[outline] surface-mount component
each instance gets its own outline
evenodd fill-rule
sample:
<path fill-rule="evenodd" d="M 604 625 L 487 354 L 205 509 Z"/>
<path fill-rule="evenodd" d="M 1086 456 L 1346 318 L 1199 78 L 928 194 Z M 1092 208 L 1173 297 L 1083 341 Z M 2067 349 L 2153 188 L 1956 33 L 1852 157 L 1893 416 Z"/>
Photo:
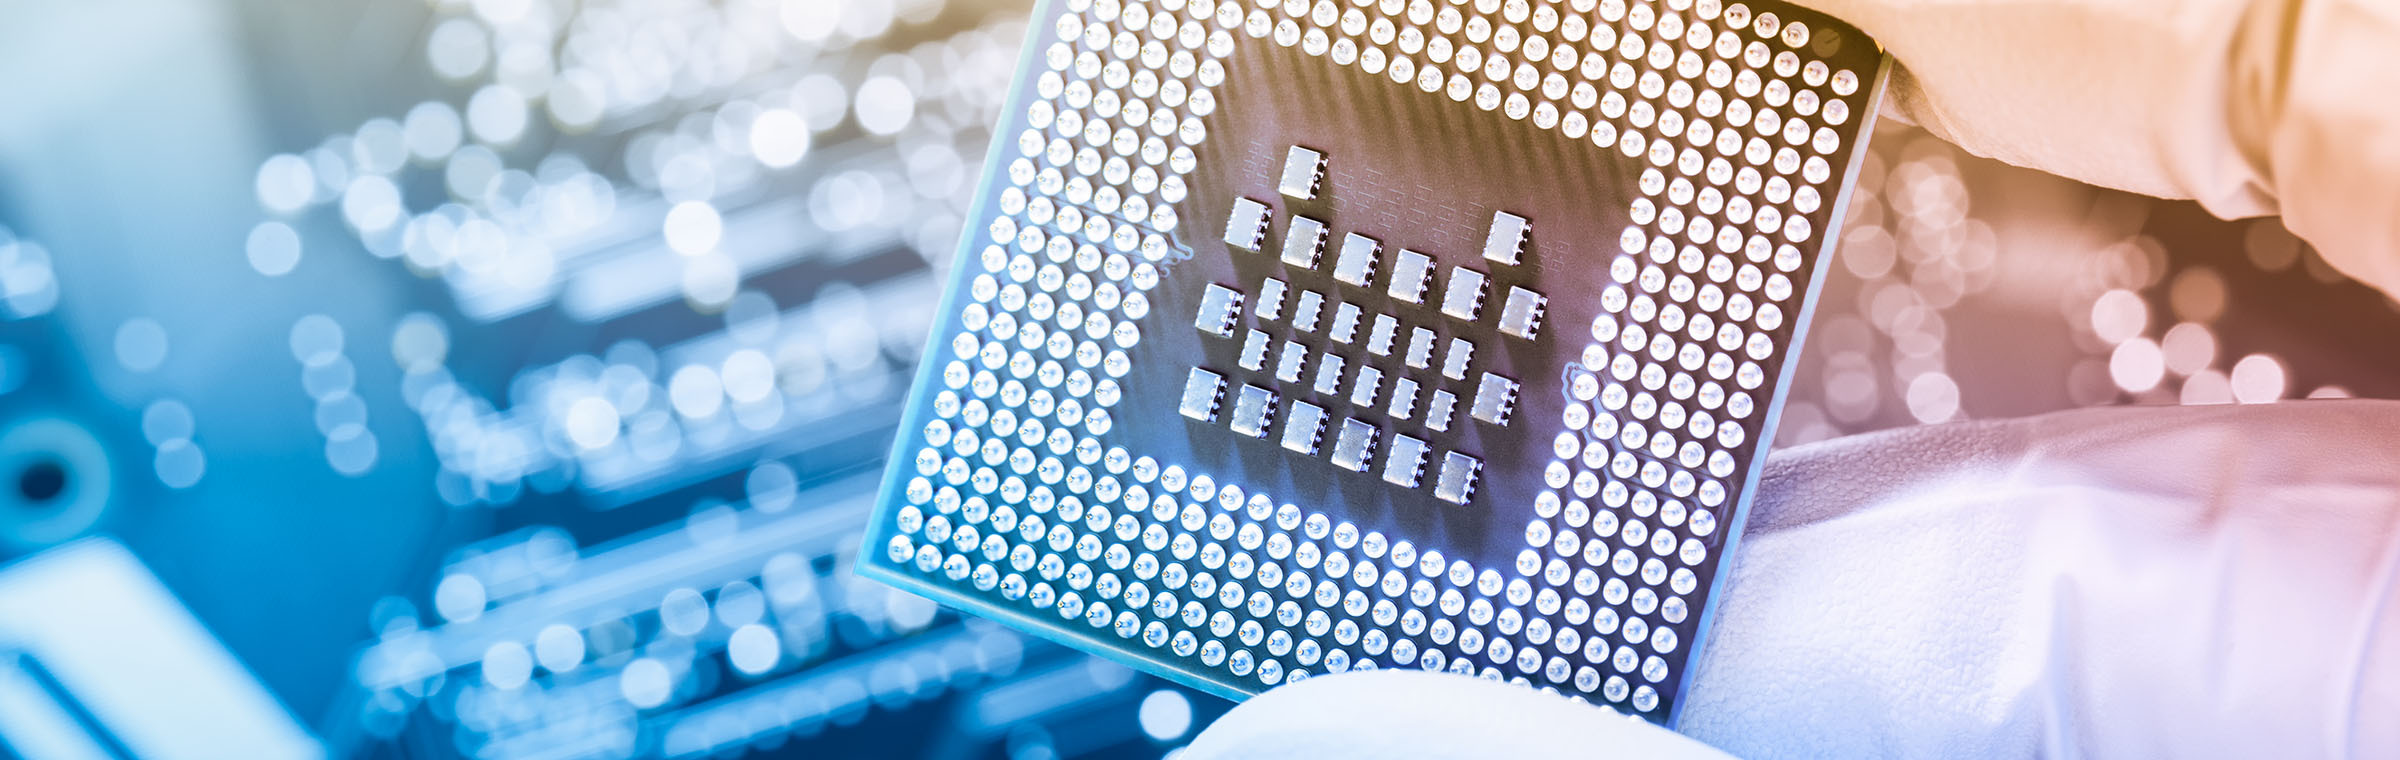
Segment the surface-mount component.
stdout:
<path fill-rule="evenodd" d="M 1524 242 L 1530 230 L 1528 221 L 1523 217 L 1503 211 L 1495 211 L 1482 250 L 1483 258 L 1495 262 L 1512 265 L 1519 263 Z"/>
<path fill-rule="evenodd" d="M 1455 268 L 1452 272 L 1442 300 L 1441 310 L 1444 314 L 1473 323 L 1480 314 L 1484 299 L 1486 278 L 1481 272 L 1464 268 Z"/>
<path fill-rule="evenodd" d="M 1370 423 L 1353 418 L 1344 420 L 1337 435 L 1331 458 L 1333 465 L 1355 472 L 1366 472 L 1373 454 L 1378 430 Z"/>
<path fill-rule="evenodd" d="M 1349 233 L 1345 237 L 1337 255 L 1333 274 L 1336 280 L 1358 287 L 1368 287 L 1375 269 L 1381 246 L 1380 241 L 1355 233 Z"/>
<path fill-rule="evenodd" d="M 1041 0 L 945 300 L 860 564 L 869 575 L 1231 697 L 1330 672 L 1391 667 L 1439 669 L 1544 687 L 1656 721 L 1672 716 L 1762 457 L 1883 79 L 1882 52 L 1855 28 L 1781 1 L 1603 0 L 1597 3 L 1135 3 Z"/>
<path fill-rule="evenodd" d="M 1481 462 L 1469 456 L 1453 451 L 1444 455 L 1435 489 L 1436 495 L 1444 501 L 1464 505 L 1472 497 L 1481 468 Z"/>
<path fill-rule="evenodd" d="M 1226 224 L 1223 241 L 1232 246 L 1251 251 L 1257 251 L 1267 233 L 1271 211 L 1266 205 L 1247 198 L 1236 198 Z"/>
<path fill-rule="evenodd" d="M 1231 428 L 1236 432 L 1251 438 L 1260 438 L 1266 436 L 1268 424 L 1273 413 L 1276 397 L 1273 391 L 1255 386 L 1245 385 L 1236 397 L 1232 417 Z"/>
<path fill-rule="evenodd" d="M 1195 420 L 1214 421 L 1223 391 L 1224 381 L 1222 376 L 1195 367 L 1189 373 L 1183 391 L 1179 408 L 1183 415 Z"/>
<path fill-rule="evenodd" d="M 1194 321 L 1196 327 L 1203 332 L 1220 337 L 1230 337 L 1235 323 L 1240 314 L 1243 298 L 1242 294 L 1222 285 L 1210 284 L 1203 293 L 1202 300 Z"/>
<path fill-rule="evenodd" d="M 1308 200 L 1316 198 L 1324 173 L 1327 161 L 1322 153 L 1295 144 L 1289 148 L 1284 162 L 1278 187 L 1280 193 L 1293 199 Z"/>
<path fill-rule="evenodd" d="M 1287 230 L 1281 256 L 1282 262 L 1291 267 L 1302 269 L 1313 269 L 1317 266 L 1328 232 L 1326 226 L 1318 220 L 1294 216 Z"/>
<path fill-rule="evenodd" d="M 1398 253 L 1391 278 L 1387 287 L 1389 295 L 1395 299 L 1409 303 L 1421 303 L 1425 292 L 1430 286 L 1433 276 L 1433 260 L 1424 254 L 1404 249 Z"/>
<path fill-rule="evenodd" d="M 1503 304 L 1499 322 L 1499 330 L 1508 335 L 1529 340 L 1534 338 L 1540 328 L 1547 299 L 1540 293 L 1520 287 L 1512 286 Z"/>

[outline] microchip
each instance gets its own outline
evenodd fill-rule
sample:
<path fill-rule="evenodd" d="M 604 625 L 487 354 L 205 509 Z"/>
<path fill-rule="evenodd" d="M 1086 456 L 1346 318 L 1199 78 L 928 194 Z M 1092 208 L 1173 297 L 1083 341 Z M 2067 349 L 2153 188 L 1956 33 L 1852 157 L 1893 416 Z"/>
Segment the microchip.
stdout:
<path fill-rule="evenodd" d="M 1288 287 L 1287 283 L 1280 279 L 1268 278 L 1263 281 L 1256 309 L 1256 316 L 1263 320 L 1272 320 L 1279 319 L 1283 301 Z"/>
<path fill-rule="evenodd" d="M 1206 422 L 1215 420 L 1222 394 L 1224 382 L 1222 376 L 1196 368 L 1190 371 L 1183 391 L 1180 409 L 1183 415 L 1192 419 Z"/>
<path fill-rule="evenodd" d="M 1382 371 L 1374 366 L 1362 366 L 1354 379 L 1352 390 L 1349 399 L 1351 405 L 1364 408 L 1374 406 L 1382 380 Z"/>
<path fill-rule="evenodd" d="M 1385 482 L 1404 488 L 1415 488 L 1419 484 L 1427 447 L 1422 440 L 1403 435 L 1395 435 L 1384 462 L 1382 477 Z"/>
<path fill-rule="evenodd" d="M 1274 409 L 1275 395 L 1272 391 L 1255 386 L 1245 385 L 1236 397 L 1230 426 L 1233 431 L 1252 438 L 1265 437 Z"/>
<path fill-rule="evenodd" d="M 1423 369 L 1429 367 L 1434 347 L 1435 334 L 1427 328 L 1413 328 L 1404 360 L 1408 368 Z"/>
<path fill-rule="evenodd" d="M 1495 425 L 1505 425 L 1514 409 L 1519 386 L 1516 381 L 1487 372 L 1481 375 L 1470 413 L 1474 418 Z"/>
<path fill-rule="evenodd" d="M 1473 494 L 1482 463 L 1470 456 L 1453 451 L 1445 454 L 1438 477 L 1435 492 L 1440 499 L 1456 504 L 1466 504 Z"/>
<path fill-rule="evenodd" d="M 1371 424 L 1351 417 L 1343 421 L 1335 442 L 1331 460 L 1334 465 L 1355 472 L 1366 472 L 1372 456 L 1377 434 L 1376 428 Z"/>
<path fill-rule="evenodd" d="M 1472 323 L 1479 316 L 1484 298 L 1485 275 L 1472 269 L 1458 268 L 1453 271 L 1444 295 L 1441 310 L 1444 314 Z"/>
<path fill-rule="evenodd" d="M 1316 455 L 1325 415 L 1323 408 L 1306 402 L 1294 401 L 1290 418 L 1284 425 L 1280 445 L 1285 449 L 1306 456 Z"/>
<path fill-rule="evenodd" d="M 1296 341 L 1286 340 L 1277 360 L 1276 379 L 1284 383 L 1294 383 L 1299 381 L 1307 354 L 1306 346 Z"/>
<path fill-rule="evenodd" d="M 1201 331 L 1220 337 L 1230 337 L 1241 308 L 1243 297 L 1241 293 L 1220 285 L 1209 284 L 1204 292 L 1200 306 L 1195 315 L 1195 326 Z"/>
<path fill-rule="evenodd" d="M 1328 331 L 1328 337 L 1337 342 L 1347 344 L 1353 342 L 1362 312 L 1356 304 L 1348 303 L 1341 303 L 1336 306 L 1334 319 Z"/>
<path fill-rule="evenodd" d="M 1287 232 L 1281 256 L 1283 263 L 1291 267 L 1303 269 L 1313 269 L 1317 266 L 1328 232 L 1326 226 L 1318 220 L 1294 216 Z"/>
<path fill-rule="evenodd" d="M 1390 356 L 1398 324 L 1397 320 L 1386 314 L 1377 314 L 1370 331 L 1367 348 L 1371 354 L 1378 356 Z"/>
<path fill-rule="evenodd" d="M 1293 680 L 1370 667 L 1440 669 L 1544 688 L 1658 722 L 1673 719 L 1746 512 L 1879 99 L 1887 65 L 1875 41 L 1825 14 L 1778 0 L 1385 3 L 1038 2 L 961 244 L 867 534 L 859 572 L 1235 700 Z M 1738 325 L 1738 344 L 1690 334 L 1691 325 Z M 1000 525 L 1042 515 L 1039 539 Z M 1629 351 L 1620 337 L 1636 329 L 1658 339 Z M 1375 567 L 1371 581 L 1326 566 Z"/>
<path fill-rule="evenodd" d="M 1541 294 L 1521 287 L 1512 286 L 1502 309 L 1499 324 L 1500 332 L 1519 338 L 1533 340 L 1541 325 L 1547 298 Z"/>
<path fill-rule="evenodd" d="M 1457 399 L 1455 394 L 1447 390 L 1437 390 L 1432 393 L 1426 406 L 1425 423 L 1426 429 L 1436 432 L 1447 432 L 1451 427 L 1450 422 L 1455 414 Z"/>
<path fill-rule="evenodd" d="M 1271 211 L 1266 205 L 1247 198 L 1236 198 L 1225 227 L 1224 243 L 1245 250 L 1256 251 L 1262 243 L 1268 228 Z"/>
<path fill-rule="evenodd" d="M 1443 376 L 1455 380 L 1464 380 L 1476 345 L 1465 337 L 1452 337 L 1444 354 L 1441 372 Z"/>
<path fill-rule="evenodd" d="M 1255 372 L 1262 370 L 1272 340 L 1266 332 L 1254 329 L 1248 331 L 1245 336 L 1238 364 L 1243 370 Z"/>
<path fill-rule="evenodd" d="M 1430 286 L 1434 271 L 1433 260 L 1424 254 L 1404 249 L 1399 252 L 1387 290 L 1391 297 L 1413 304 L 1422 302 L 1424 293 Z"/>
<path fill-rule="evenodd" d="M 1314 388 L 1320 396 L 1337 396 L 1344 369 L 1344 358 L 1337 354 L 1327 353 L 1322 355 L 1315 378 Z"/>
<path fill-rule="evenodd" d="M 1324 155 L 1314 150 L 1295 145 L 1289 148 L 1284 162 L 1278 187 L 1280 194 L 1299 200 L 1313 200 L 1317 195 L 1327 161 Z"/>
<path fill-rule="evenodd" d="M 1333 273 L 1336 280 L 1361 288 L 1368 287 L 1375 269 L 1381 246 L 1380 241 L 1355 233 L 1349 233 L 1344 238 L 1343 243 L 1337 255 Z"/>
<path fill-rule="evenodd" d="M 1321 293 L 1312 290 L 1302 292 L 1296 301 L 1291 320 L 1292 329 L 1305 333 L 1316 331 L 1324 299 Z"/>
<path fill-rule="evenodd" d="M 1524 241 L 1530 229 L 1527 220 L 1523 217 L 1503 211 L 1496 211 L 1483 244 L 1482 252 L 1484 259 L 1504 264 L 1514 265 L 1519 263 Z"/>
<path fill-rule="evenodd" d="M 1388 413 L 1394 420 L 1409 420 L 1414 412 L 1414 406 L 1419 389 L 1419 383 L 1414 379 L 1403 377 L 1395 381 Z"/>

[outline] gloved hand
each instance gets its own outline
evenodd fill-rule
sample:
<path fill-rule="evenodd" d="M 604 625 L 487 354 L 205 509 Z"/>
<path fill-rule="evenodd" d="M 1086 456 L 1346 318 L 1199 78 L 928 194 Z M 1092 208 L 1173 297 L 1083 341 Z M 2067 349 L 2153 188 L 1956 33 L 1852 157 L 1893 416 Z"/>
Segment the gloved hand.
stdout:
<path fill-rule="evenodd" d="M 2400 110 L 2400 2 L 2370 0 L 1801 0 L 1859 27 L 1884 45 L 1898 62 L 1883 111 L 1917 123 L 1973 153 L 2099 185 L 2161 197 L 2193 198 L 2217 216 L 2228 218 L 2276 214 L 2335 267 L 2390 294 L 2400 292 Z"/>
<path fill-rule="evenodd" d="M 1192 743 L 1183 760 L 1229 758 L 1559 757 L 1718 758 L 1702 741 L 1742 757 L 2400 757 L 2400 402 L 2341 401 L 2252 406 L 2087 409 L 2031 418 L 1893 430 L 1780 451 L 1771 457 L 1684 706 L 1680 728 L 1698 743 L 1596 708 L 1520 687 L 1450 675 L 1390 671 L 1322 677 L 1268 692 L 1236 708 Z"/>

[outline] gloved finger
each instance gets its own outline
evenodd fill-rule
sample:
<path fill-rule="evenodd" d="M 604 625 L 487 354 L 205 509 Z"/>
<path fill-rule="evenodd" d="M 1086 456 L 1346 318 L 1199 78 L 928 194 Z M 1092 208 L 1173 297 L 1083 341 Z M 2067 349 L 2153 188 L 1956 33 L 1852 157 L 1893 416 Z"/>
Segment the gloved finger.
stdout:
<path fill-rule="evenodd" d="M 2025 419 L 1895 430 L 1779 452 L 1771 460 L 1683 707 L 1681 730 L 1741 756 L 1754 758 L 1842 756 L 2331 757 L 2400 755 L 2400 617 L 2400 403 L 2347 401 L 2233 407 L 2093 409 Z"/>
<path fill-rule="evenodd" d="M 1724 760 L 1728 755 L 1650 723 L 1524 687 L 1460 675 L 1409 670 L 1377 670 L 1323 676 L 1270 690 L 1236 707 L 1201 734 L 1180 756 L 1184 760 L 1306 760 L 1420 758 L 1572 758 L 1646 760 Z"/>
<path fill-rule="evenodd" d="M 2165 197 L 2197 199 L 2214 214 L 2229 218 L 2277 213 L 2337 267 L 2388 292 L 2400 293 L 2400 186 L 2400 101 L 2368 94 L 2400 92 L 2400 6 L 2381 0 L 2059 0 L 2031 3 L 1996 0 L 1812 0 L 1811 5 L 1858 26 L 1892 52 L 1901 73 L 1889 83 L 1887 108 L 1974 153 L 2112 188 Z"/>

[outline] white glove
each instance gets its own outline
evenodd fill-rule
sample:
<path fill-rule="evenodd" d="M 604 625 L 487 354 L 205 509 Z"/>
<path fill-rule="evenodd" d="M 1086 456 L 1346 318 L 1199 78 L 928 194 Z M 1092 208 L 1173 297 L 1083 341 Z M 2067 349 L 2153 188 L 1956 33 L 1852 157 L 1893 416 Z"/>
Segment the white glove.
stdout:
<path fill-rule="evenodd" d="M 2250 406 L 2088 409 L 2025 419 L 1893 430 L 1777 452 L 1770 461 L 1682 712 L 1681 731 L 1741 757 L 2400 757 L 2400 402 L 2342 401 Z M 1528 689 L 1438 674 L 1384 672 L 1315 678 L 1245 702 L 1197 739 L 1183 758 L 1494 757 L 1721 757 L 1710 749 L 1629 719 Z"/>
<path fill-rule="evenodd" d="M 2213 214 L 2228 218 L 2274 214 L 2338 268 L 2389 293 L 2400 294 L 2400 2 L 2380 0 L 1807 0 L 1807 4 L 1856 25 L 1886 46 L 1898 63 L 1885 108 L 1976 154 L 2108 187 L 2163 197 L 2196 199 Z"/>

